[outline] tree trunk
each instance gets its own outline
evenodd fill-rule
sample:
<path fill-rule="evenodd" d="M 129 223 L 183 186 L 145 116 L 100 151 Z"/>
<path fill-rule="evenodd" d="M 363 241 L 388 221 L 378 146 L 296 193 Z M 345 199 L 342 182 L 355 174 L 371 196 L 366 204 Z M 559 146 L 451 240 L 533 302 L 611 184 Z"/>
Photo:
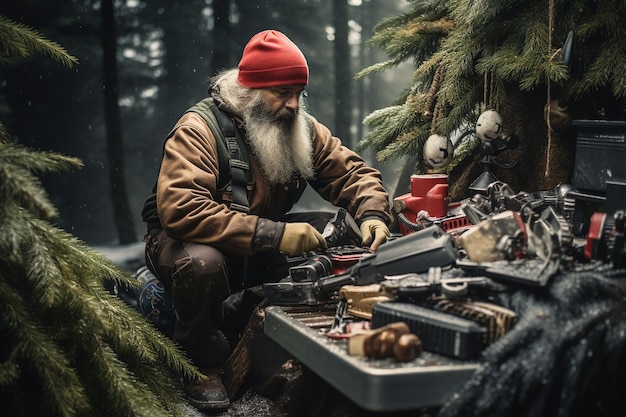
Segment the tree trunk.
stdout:
<path fill-rule="evenodd" d="M 101 4 L 101 39 L 103 51 L 103 83 L 105 103 L 107 158 L 109 166 L 109 184 L 113 208 L 114 220 L 120 244 L 135 242 L 137 238 L 132 218 L 126 186 L 124 163 L 124 154 L 121 123 L 118 102 L 118 93 L 116 49 L 116 30 L 114 18 L 113 0 L 103 0 Z"/>
<path fill-rule="evenodd" d="M 166 104 L 167 117 L 172 126 L 186 109 L 205 96 L 207 86 L 206 81 L 210 65 L 207 61 L 205 66 L 198 66 L 206 63 L 197 58 L 203 55 L 200 39 L 193 38 L 189 33 L 198 33 L 196 28 L 200 25 L 199 21 L 201 8 L 197 0 L 184 2 L 164 2 L 163 6 L 164 10 L 162 17 L 163 41 L 165 56 L 163 61 L 165 68 L 165 74 L 162 98 Z"/>
<path fill-rule="evenodd" d="M 349 27 L 348 26 L 348 5 L 347 0 L 333 0 L 333 22 L 335 30 L 334 51 L 335 73 L 335 115 L 334 132 L 349 148 L 353 145 L 351 136 L 352 112 L 353 103 L 352 98 L 352 86 L 353 82 L 350 61 L 350 50 L 348 40 Z"/>
<path fill-rule="evenodd" d="M 371 35 L 371 3 L 367 2 L 357 9 L 360 24 L 362 28 L 359 46 L 359 52 L 358 57 L 359 69 L 364 68 L 370 65 L 368 50 L 366 44 L 367 40 Z M 357 81 L 356 99 L 357 111 L 357 118 L 356 143 L 364 136 L 364 126 L 362 122 L 368 110 L 366 100 L 366 87 L 370 80 L 366 78 L 362 78 Z"/>

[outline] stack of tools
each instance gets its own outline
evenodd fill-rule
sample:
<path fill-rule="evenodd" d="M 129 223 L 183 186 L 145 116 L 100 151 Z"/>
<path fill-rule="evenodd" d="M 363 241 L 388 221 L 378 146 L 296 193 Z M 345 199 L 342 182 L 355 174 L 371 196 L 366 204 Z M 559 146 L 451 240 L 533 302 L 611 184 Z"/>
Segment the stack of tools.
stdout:
<path fill-rule="evenodd" d="M 427 297 L 419 304 L 403 302 L 383 302 L 374 306 L 373 310 L 371 327 L 375 329 L 399 321 L 406 322 L 410 330 L 422 340 L 423 349 L 432 352 L 463 360 L 477 359 L 488 345 L 496 341 L 509 330 L 515 322 L 516 316 L 512 311 L 490 303 L 467 300 L 450 300 L 443 298 Z"/>
<path fill-rule="evenodd" d="M 382 329 L 389 331 L 388 326 L 405 326 L 408 333 L 415 335 L 420 342 L 420 349 L 462 360 L 472 360 L 478 358 L 484 349 L 507 333 L 515 324 L 517 316 L 513 311 L 489 302 L 472 299 L 469 290 L 479 286 L 483 288 L 491 282 L 485 278 L 442 278 L 441 268 L 431 268 L 427 274 L 408 274 L 397 277 L 393 277 L 380 283 L 363 286 L 348 285 L 341 288 L 338 312 L 333 329 L 328 335 L 332 337 L 346 328 L 342 323 L 342 318 L 352 322 L 354 317 L 370 321 L 370 325 L 350 336 L 350 353 L 376 358 L 381 357 L 376 349 L 367 349 L 367 343 Z"/>

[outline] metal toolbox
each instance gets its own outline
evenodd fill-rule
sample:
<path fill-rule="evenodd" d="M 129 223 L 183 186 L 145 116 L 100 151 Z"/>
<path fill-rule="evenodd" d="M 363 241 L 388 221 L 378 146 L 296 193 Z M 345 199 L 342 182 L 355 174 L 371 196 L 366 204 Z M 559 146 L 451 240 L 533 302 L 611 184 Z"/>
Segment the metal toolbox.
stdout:
<path fill-rule="evenodd" d="M 373 411 L 392 411 L 409 410 L 442 405 L 457 391 L 479 366 L 478 362 L 457 360 L 425 351 L 415 360 L 404 363 L 389 359 L 373 359 L 348 355 L 346 339 L 341 340 L 329 338 L 325 334 L 332 325 L 335 310 L 332 306 L 302 306 L 292 307 L 270 306 L 265 309 L 264 331 L 266 335 L 284 348 L 297 359 L 362 408 Z"/>

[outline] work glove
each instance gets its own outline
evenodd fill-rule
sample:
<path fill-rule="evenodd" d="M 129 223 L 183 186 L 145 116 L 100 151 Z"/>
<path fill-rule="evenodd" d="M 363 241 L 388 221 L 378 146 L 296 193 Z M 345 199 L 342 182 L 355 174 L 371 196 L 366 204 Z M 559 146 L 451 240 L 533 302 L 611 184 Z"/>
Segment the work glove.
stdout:
<path fill-rule="evenodd" d="M 390 232 L 386 224 L 381 220 L 377 218 L 367 218 L 360 224 L 360 229 L 362 236 L 362 244 L 365 246 L 370 245 L 370 251 L 375 252 L 381 244 L 382 244 L 388 240 L 390 236 Z"/>
<path fill-rule="evenodd" d="M 279 251 L 289 256 L 296 256 L 317 249 L 326 249 L 327 245 L 325 240 L 319 232 L 314 227 L 307 223 L 301 222 L 294 223 L 287 223 L 285 226 L 284 232 L 279 245 Z"/>

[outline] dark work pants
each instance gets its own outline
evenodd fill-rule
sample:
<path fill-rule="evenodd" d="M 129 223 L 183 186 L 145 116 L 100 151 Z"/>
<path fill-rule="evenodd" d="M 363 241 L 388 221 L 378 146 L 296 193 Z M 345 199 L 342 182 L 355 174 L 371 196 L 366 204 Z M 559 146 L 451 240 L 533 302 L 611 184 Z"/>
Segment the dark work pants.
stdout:
<path fill-rule="evenodd" d="M 249 306 L 262 299 L 243 290 L 268 282 L 276 281 L 288 275 L 287 258 L 279 253 L 262 253 L 247 257 L 231 256 L 211 246 L 180 241 L 172 238 L 160 229 L 154 229 L 147 234 L 145 252 L 147 266 L 162 283 L 165 289 L 171 293 L 176 315 L 176 322 L 173 338 L 182 348 L 194 364 L 200 368 L 213 369 L 221 367 L 231 353 L 233 337 L 240 330 L 231 328 L 236 325 L 237 319 L 224 320 L 224 305 L 231 314 L 238 309 L 238 305 L 244 304 L 244 314 L 249 314 L 255 306 Z M 289 222 L 304 221 L 309 222 L 321 232 L 327 223 L 332 217 L 334 213 L 314 212 L 315 213 L 289 213 L 284 220 Z"/>

